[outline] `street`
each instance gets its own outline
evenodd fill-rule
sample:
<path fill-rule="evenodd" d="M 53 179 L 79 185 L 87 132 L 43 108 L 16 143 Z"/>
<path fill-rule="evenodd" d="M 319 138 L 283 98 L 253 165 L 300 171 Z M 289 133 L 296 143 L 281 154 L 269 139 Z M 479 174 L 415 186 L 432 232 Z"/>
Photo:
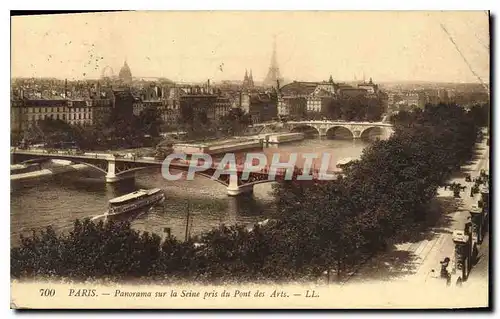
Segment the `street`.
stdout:
<path fill-rule="evenodd" d="M 477 205 L 480 194 L 470 198 L 470 190 L 474 183 L 465 181 L 465 174 L 470 174 L 472 179 L 479 176 L 481 169 L 489 170 L 489 148 L 484 140 L 477 148 L 478 153 L 475 160 L 469 165 L 463 166 L 460 173 L 451 178 L 448 183 L 459 183 L 466 186 L 465 190 L 460 194 L 461 198 L 455 199 L 451 190 L 439 189 L 434 208 L 439 215 L 433 226 L 417 240 L 395 245 L 393 249 L 376 255 L 364 264 L 349 278 L 345 279 L 344 284 L 379 281 L 404 281 L 416 283 L 431 283 L 437 280 L 443 280 L 443 287 L 447 283 L 442 279 L 433 278 L 433 271 L 439 275 L 440 267 L 440 261 L 447 257 L 452 258 L 454 254 L 454 244 L 451 236 L 454 229 L 462 230 L 469 215 L 469 210 L 472 205 Z M 471 270 L 469 281 L 480 281 L 481 285 L 488 283 L 489 237 L 488 233 L 479 247 L 479 261 Z"/>

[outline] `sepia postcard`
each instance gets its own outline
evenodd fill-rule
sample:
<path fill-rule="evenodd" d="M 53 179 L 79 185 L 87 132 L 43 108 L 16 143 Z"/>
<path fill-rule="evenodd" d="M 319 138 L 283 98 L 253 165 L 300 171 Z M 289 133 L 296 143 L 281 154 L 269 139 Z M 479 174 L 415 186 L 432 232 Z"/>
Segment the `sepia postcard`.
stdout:
<path fill-rule="evenodd" d="M 490 306 L 490 172 L 490 12 L 484 11 L 126 11 L 35 15 L 11 15 L 10 164 L 10 255 L 11 309 L 416 309 L 485 308 Z"/>

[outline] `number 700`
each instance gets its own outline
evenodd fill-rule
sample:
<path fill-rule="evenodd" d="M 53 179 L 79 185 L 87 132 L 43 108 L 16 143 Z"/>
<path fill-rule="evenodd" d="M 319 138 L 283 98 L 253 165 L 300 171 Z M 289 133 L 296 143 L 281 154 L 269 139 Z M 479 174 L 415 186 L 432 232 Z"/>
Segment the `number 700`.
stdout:
<path fill-rule="evenodd" d="M 40 295 L 44 297 L 51 297 L 55 296 L 55 292 L 56 293 L 54 289 L 40 289 Z"/>

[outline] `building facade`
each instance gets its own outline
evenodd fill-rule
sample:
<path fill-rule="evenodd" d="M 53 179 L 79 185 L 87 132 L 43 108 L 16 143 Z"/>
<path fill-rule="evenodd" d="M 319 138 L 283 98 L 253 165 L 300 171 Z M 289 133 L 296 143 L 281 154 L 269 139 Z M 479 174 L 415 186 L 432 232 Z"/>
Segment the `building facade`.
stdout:
<path fill-rule="evenodd" d="M 68 99 L 53 99 L 47 100 L 41 99 L 13 99 L 11 102 L 11 131 L 20 134 L 24 133 L 26 130 L 35 125 L 40 121 L 48 119 L 56 120 L 60 120 L 71 125 L 90 125 L 94 124 L 99 120 L 104 119 L 111 111 L 112 107 L 112 103 L 111 99 L 88 99 L 84 100 Z"/>
<path fill-rule="evenodd" d="M 278 114 L 278 97 L 275 92 L 271 93 L 259 93 L 241 93 L 241 108 L 243 112 L 248 114 L 251 120 L 254 124 L 262 122 L 270 121 L 276 118 Z"/>
<path fill-rule="evenodd" d="M 72 125 L 90 125 L 93 123 L 92 100 L 68 100 L 67 103 L 66 122 Z"/>
<path fill-rule="evenodd" d="M 334 82 L 299 82 L 295 81 L 280 88 L 280 97 L 278 103 L 278 115 L 283 116 L 303 118 L 307 116 L 307 113 L 322 113 L 329 104 L 336 96 L 336 88 Z"/>

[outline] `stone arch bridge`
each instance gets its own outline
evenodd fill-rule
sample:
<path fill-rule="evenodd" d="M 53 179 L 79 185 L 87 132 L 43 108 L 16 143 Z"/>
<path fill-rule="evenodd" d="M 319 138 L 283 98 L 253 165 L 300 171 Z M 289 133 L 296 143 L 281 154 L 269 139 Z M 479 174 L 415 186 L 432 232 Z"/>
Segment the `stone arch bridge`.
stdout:
<path fill-rule="evenodd" d="M 318 134 L 321 137 L 327 136 L 329 132 L 333 132 L 338 129 L 346 130 L 351 133 L 353 139 L 357 139 L 366 136 L 369 132 L 376 131 L 382 136 L 386 138 L 393 134 L 394 132 L 392 124 L 381 122 L 357 122 L 335 121 L 326 120 L 322 121 L 318 120 L 319 121 L 289 121 L 285 123 L 265 123 L 255 124 L 254 127 L 259 127 L 280 126 L 292 132 L 300 132 L 306 129 L 314 129 Z"/>

